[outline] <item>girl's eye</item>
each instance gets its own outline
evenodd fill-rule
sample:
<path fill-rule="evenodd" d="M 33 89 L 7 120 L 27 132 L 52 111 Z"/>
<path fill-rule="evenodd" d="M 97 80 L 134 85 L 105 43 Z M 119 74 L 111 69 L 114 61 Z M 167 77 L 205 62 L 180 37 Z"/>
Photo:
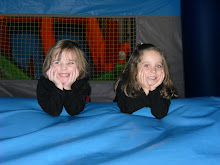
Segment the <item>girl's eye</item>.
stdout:
<path fill-rule="evenodd" d="M 158 65 L 155 67 L 159 68 L 163 68 L 162 65 Z"/>
<path fill-rule="evenodd" d="M 55 61 L 54 64 L 56 64 L 56 65 L 61 63 L 59 62 L 61 61 Z"/>
<path fill-rule="evenodd" d="M 75 62 L 71 61 L 73 62 L 69 62 L 68 64 L 71 65 L 75 64 Z"/>
<path fill-rule="evenodd" d="M 146 64 L 143 66 L 149 68 L 151 66 L 147 64 Z"/>

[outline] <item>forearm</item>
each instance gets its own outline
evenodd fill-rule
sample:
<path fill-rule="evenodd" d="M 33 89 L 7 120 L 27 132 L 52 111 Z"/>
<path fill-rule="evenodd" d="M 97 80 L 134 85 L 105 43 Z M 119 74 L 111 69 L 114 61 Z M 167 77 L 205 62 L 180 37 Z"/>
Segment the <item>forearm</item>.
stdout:
<path fill-rule="evenodd" d="M 76 96 L 78 95 L 73 93 L 71 94 L 67 94 L 69 95 L 65 97 L 69 97 L 65 100 L 64 105 L 64 106 L 68 114 L 72 116 L 76 115 L 83 111 L 83 110 L 85 106 L 86 98 L 86 94 L 85 96 L 83 95 Z"/>
<path fill-rule="evenodd" d="M 168 99 L 163 98 L 160 94 L 159 90 L 157 88 L 156 90 L 149 93 L 149 97 L 151 112 L 155 117 L 155 118 L 160 119 L 161 119 L 167 115 L 169 108 L 170 104 L 170 100 Z"/>
<path fill-rule="evenodd" d="M 117 103 L 119 107 L 121 112 L 126 113 L 132 114 L 134 112 L 146 106 L 147 106 L 147 97 L 143 96 L 144 95 L 134 98 L 128 97 L 123 94 L 118 94 L 117 97 Z"/>
<path fill-rule="evenodd" d="M 49 80 L 43 76 L 41 76 L 38 82 L 37 89 L 37 96 L 38 102 L 42 109 L 47 113 L 53 116 L 59 116 L 62 111 L 63 105 L 63 100 L 64 98 L 63 91 L 57 88 L 54 83 Z"/>
<path fill-rule="evenodd" d="M 45 93 L 42 95 L 38 94 L 38 102 L 42 109 L 47 113 L 53 116 L 59 116 L 61 114 L 63 107 L 63 98 L 62 94 L 57 94 Z"/>
<path fill-rule="evenodd" d="M 64 106 L 68 114 L 72 116 L 77 115 L 81 112 L 82 112 L 85 106 L 85 102 L 82 102 L 80 103 L 76 101 L 74 101 L 75 104 L 70 106 L 66 105 L 67 106 Z"/>
<path fill-rule="evenodd" d="M 64 90 L 65 95 L 65 99 L 64 106 L 68 114 L 72 116 L 75 115 L 76 115 L 83 111 L 83 110 L 85 106 L 86 98 L 89 94 L 90 90 L 90 87 L 88 83 L 89 82 L 83 81 L 79 82 L 78 83 L 73 85 L 71 90 Z"/>

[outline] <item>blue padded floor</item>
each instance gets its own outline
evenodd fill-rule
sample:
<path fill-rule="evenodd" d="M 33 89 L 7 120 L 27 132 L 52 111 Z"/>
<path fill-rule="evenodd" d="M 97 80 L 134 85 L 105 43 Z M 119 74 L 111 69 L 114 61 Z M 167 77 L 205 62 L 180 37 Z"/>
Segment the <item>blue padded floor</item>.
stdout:
<path fill-rule="evenodd" d="M 150 108 L 144 108 L 132 114 L 133 115 L 121 113 L 116 103 L 87 103 L 84 111 L 80 114 L 73 117 L 68 115 L 64 109 L 60 117 L 52 117 L 42 111 L 35 98 L 0 97 L 0 164 L 33 165 L 68 164 L 81 165 L 125 165 L 144 165 L 148 164 L 153 165 L 220 165 L 220 97 L 208 97 L 179 99 L 171 100 L 171 104 L 169 112 L 167 116 L 160 120 L 154 118 L 150 112 Z"/>

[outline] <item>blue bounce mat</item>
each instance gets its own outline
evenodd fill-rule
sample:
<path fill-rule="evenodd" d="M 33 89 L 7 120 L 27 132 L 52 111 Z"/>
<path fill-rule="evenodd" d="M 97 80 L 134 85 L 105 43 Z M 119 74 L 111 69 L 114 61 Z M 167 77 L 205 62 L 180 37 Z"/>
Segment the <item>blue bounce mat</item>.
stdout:
<path fill-rule="evenodd" d="M 169 112 L 167 116 L 160 120 L 154 118 L 150 112 L 150 108 L 144 108 L 132 114 L 133 115 L 121 113 L 116 103 L 87 103 L 84 111 L 80 114 L 73 117 L 68 115 L 64 109 L 60 117 L 52 117 L 42 111 L 35 98 L 0 97 L 0 165 L 10 164 L 21 165 L 71 165 L 139 165 L 220 165 L 220 97 L 208 97 L 179 99 L 171 100 L 171 104 Z"/>

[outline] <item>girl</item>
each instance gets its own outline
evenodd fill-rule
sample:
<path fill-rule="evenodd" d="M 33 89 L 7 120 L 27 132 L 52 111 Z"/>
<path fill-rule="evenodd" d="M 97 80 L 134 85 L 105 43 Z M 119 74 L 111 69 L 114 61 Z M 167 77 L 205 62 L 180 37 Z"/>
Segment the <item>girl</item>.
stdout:
<path fill-rule="evenodd" d="M 37 94 L 38 102 L 42 109 L 47 113 L 53 116 L 59 116 L 61 113 L 64 106 L 68 114 L 72 116 L 80 113 L 84 108 L 86 99 L 90 92 L 90 86 L 87 79 L 85 78 L 87 71 L 86 73 L 87 62 L 84 56 L 84 53 L 74 41 L 65 39 L 59 41 L 50 48 L 44 62 L 43 67 L 43 74 L 40 78 L 38 82 L 37 89 Z"/>
<path fill-rule="evenodd" d="M 170 78 L 166 61 L 163 54 L 160 49 L 155 46 L 151 44 L 141 43 L 136 48 L 130 58 L 123 72 L 120 77 L 116 81 L 114 87 L 116 94 L 115 100 L 120 108 L 121 112 L 132 114 L 134 112 L 144 107 L 151 107 L 151 112 L 157 119 L 161 119 L 167 115 L 170 103 L 170 99 L 177 96 L 175 88 Z"/>

